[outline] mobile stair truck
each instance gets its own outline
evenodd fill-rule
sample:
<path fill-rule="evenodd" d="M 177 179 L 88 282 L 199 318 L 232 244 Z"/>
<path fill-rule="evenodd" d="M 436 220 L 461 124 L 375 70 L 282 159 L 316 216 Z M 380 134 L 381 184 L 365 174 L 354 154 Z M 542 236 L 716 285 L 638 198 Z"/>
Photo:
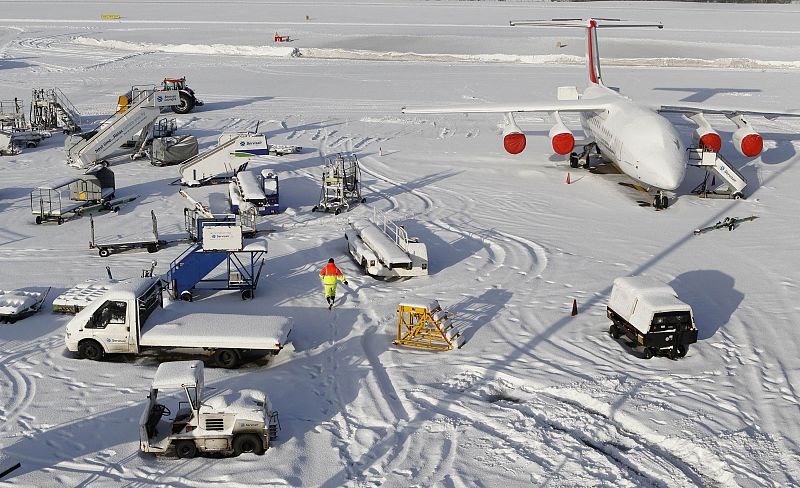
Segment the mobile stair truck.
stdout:
<path fill-rule="evenodd" d="M 292 322 L 287 318 L 275 316 L 260 316 L 256 318 L 229 314 L 202 313 L 192 312 L 189 304 L 173 303 L 163 306 L 162 281 L 158 278 L 142 278 L 129 280 L 125 287 L 120 284 L 89 304 L 67 323 L 65 339 L 67 349 L 85 359 L 100 360 L 111 354 L 139 354 L 149 350 L 179 350 L 213 356 L 218 366 L 236 369 L 249 354 L 268 354 L 277 355 L 287 342 Z"/>
<path fill-rule="evenodd" d="M 65 149 L 67 153 L 67 164 L 83 170 L 97 164 L 109 164 L 106 160 L 111 154 L 119 150 L 120 146 L 130 140 L 144 129 L 151 126 L 161 114 L 162 108 L 173 106 L 180 103 L 178 91 L 164 91 L 151 88 L 134 88 L 132 90 L 133 95 L 129 102 L 100 125 L 99 129 L 83 134 L 71 136 L 65 140 Z"/>
<path fill-rule="evenodd" d="M 273 410 L 270 400 L 264 392 L 253 389 L 235 391 L 228 389 L 208 397 L 204 395 L 204 374 L 203 363 L 199 361 L 175 361 L 160 364 L 153 379 L 146 407 L 140 418 L 139 429 L 140 451 L 157 454 L 172 452 L 179 458 L 193 458 L 199 453 L 208 452 L 239 455 L 245 453 L 263 454 L 269 447 L 270 441 L 276 439 L 279 426 L 278 412 Z M 172 390 L 184 398 L 179 402 L 174 397 L 164 395 Z M 174 415 L 170 405 L 175 409 Z"/>
<path fill-rule="evenodd" d="M 373 215 L 372 221 L 364 219 L 350 221 L 350 228 L 345 230 L 345 238 L 348 243 L 348 250 L 356 262 L 362 266 L 368 275 L 381 277 L 402 277 L 423 276 L 428 274 L 428 258 L 426 245 L 417 238 L 409 236 L 404 226 L 396 224 L 388 219 L 386 215 L 376 210 Z"/>
<path fill-rule="evenodd" d="M 643 346 L 643 359 L 649 359 L 656 355 L 665 355 L 673 359 L 686 356 L 690 344 L 697 342 L 698 331 L 694 324 L 692 310 L 689 305 L 679 300 L 674 290 L 668 285 L 653 279 L 641 277 L 623 277 L 615 279 L 607 308 L 607 317 L 613 321 L 608 331 L 615 340 L 624 335 L 631 341 L 632 347 Z"/>

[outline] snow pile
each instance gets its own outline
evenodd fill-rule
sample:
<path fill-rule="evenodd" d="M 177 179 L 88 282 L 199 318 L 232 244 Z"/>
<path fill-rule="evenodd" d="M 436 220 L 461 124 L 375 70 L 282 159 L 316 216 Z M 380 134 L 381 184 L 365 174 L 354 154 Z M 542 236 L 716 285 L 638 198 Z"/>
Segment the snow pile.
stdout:
<path fill-rule="evenodd" d="M 156 44 L 144 42 L 133 42 L 98 39 L 80 36 L 74 39 L 75 43 L 88 46 L 109 48 L 130 51 L 158 52 L 184 54 L 224 55 L 247 56 L 283 57 L 291 55 L 293 48 L 289 47 L 215 44 L 210 45 L 196 44 Z"/>
<path fill-rule="evenodd" d="M 306 58 L 374 61 L 406 61 L 474 63 L 509 63 L 539 65 L 584 65 L 584 57 L 564 54 L 543 54 L 525 55 L 496 53 L 468 54 L 425 53 L 308 47 L 260 46 L 217 44 L 161 44 L 99 39 L 81 36 L 75 38 L 74 42 L 78 44 L 138 52 L 158 52 L 188 54 L 276 57 L 302 56 Z M 800 61 L 763 60 L 748 58 L 722 58 L 712 59 L 669 57 L 645 58 L 610 58 L 602 57 L 602 64 L 610 66 L 644 66 L 745 69 L 800 69 Z"/>

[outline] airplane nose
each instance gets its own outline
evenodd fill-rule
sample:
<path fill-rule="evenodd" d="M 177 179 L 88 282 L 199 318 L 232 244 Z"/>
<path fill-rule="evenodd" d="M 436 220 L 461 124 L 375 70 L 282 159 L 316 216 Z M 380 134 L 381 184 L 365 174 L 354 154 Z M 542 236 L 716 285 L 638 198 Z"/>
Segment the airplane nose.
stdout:
<path fill-rule="evenodd" d="M 663 165 L 662 164 L 663 171 L 661 175 L 659 187 L 664 190 L 674 190 L 678 188 L 684 179 L 686 171 L 686 167 L 681 160 L 665 161 Z"/>

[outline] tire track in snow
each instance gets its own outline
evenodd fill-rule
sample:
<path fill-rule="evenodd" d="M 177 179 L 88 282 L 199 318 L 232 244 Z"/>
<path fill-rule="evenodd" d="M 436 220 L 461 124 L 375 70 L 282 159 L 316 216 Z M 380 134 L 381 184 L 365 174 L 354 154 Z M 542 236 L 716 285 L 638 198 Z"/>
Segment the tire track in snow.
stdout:
<path fill-rule="evenodd" d="M 24 359 L 29 360 L 39 353 L 45 352 L 57 346 L 63 339 L 59 337 L 52 337 L 39 343 L 20 343 L 5 349 L 0 360 L 0 382 L 8 385 L 8 394 L 3 394 L 2 398 L 7 402 L 0 407 L 0 420 L 4 420 L 0 426 L 0 432 L 9 433 L 15 428 L 16 422 L 20 417 L 26 415 L 26 410 L 33 400 L 36 393 L 36 382 L 31 376 L 25 373 L 25 369 L 14 367 Z"/>
<path fill-rule="evenodd" d="M 727 465 L 708 451 L 688 440 L 661 436 L 624 414 L 613 410 L 611 406 L 572 389 L 555 388 L 533 388 L 516 379 L 511 382 L 502 379 L 485 382 L 486 374 L 476 370 L 466 372 L 435 389 L 432 395 L 416 391 L 410 395 L 424 409 L 432 409 L 444 417 L 457 419 L 513 447 L 518 455 L 541 466 L 552 469 L 554 456 L 568 456 L 573 452 L 583 453 L 580 460 L 593 462 L 592 469 L 618 469 L 620 475 L 639 486 L 644 483 L 655 486 L 736 486 Z M 475 399 L 483 402 L 488 406 L 485 415 L 474 410 Z M 504 424 L 507 420 L 515 417 L 522 418 L 522 423 Z M 590 457 L 587 448 L 602 455 Z M 498 415 L 493 409 L 500 409 L 505 415 Z M 514 393 L 491 393 L 507 391 L 511 387 Z M 525 419 L 533 420 L 533 425 L 525 423 Z M 521 433 L 527 440 L 520 440 Z M 507 415 L 513 411 L 517 415 Z"/>
<path fill-rule="evenodd" d="M 37 59 L 37 64 L 58 71 L 80 71 L 102 67 L 149 53 L 143 51 L 129 52 L 106 47 L 88 46 L 73 42 L 77 35 L 71 34 L 59 34 L 55 35 L 19 38 L 12 41 L 7 49 L 21 53 L 22 57 L 33 56 L 38 57 L 45 56 L 55 58 L 56 62 L 48 63 Z M 83 65 L 83 61 L 89 61 L 90 65 Z M 59 64 L 60 60 L 64 60 L 64 64 Z"/>

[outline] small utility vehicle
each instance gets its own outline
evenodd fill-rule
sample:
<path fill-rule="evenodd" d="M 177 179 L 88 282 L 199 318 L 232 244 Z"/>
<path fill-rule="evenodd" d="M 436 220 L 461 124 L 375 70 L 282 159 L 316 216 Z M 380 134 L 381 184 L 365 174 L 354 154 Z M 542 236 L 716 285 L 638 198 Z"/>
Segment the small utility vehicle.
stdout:
<path fill-rule="evenodd" d="M 146 407 L 139 420 L 140 451 L 158 454 L 173 454 L 180 458 L 193 458 L 199 453 L 214 453 L 239 455 L 245 453 L 263 454 L 272 440 L 276 440 L 279 426 L 278 413 L 274 411 L 266 394 L 258 390 L 248 389 L 239 391 L 225 390 L 204 398 L 204 377 L 203 362 L 197 360 L 160 363 L 153 380 Z M 178 391 L 183 400 L 162 394 L 170 390 Z"/>

